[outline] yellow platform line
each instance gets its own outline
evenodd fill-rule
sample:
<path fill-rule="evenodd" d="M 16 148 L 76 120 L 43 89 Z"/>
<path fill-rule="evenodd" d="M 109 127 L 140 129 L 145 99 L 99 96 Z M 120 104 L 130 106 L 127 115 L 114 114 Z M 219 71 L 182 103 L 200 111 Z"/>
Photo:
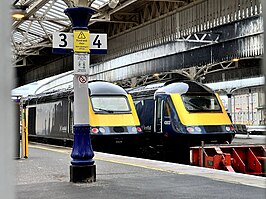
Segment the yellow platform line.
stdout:
<path fill-rule="evenodd" d="M 103 161 L 120 164 L 137 167 L 159 171 L 171 173 L 178 174 L 186 174 L 184 173 L 168 170 L 166 170 L 161 168 L 153 167 L 145 165 L 131 163 L 129 162 L 119 161 L 114 159 L 104 158 L 97 157 L 97 152 L 95 152 L 95 157 L 92 159 L 96 160 Z M 28 146 L 31 148 L 32 148 L 44 150 L 61 153 L 67 154 L 71 154 L 70 148 L 63 149 L 60 147 L 57 148 L 59 149 L 54 148 L 50 148 L 50 146 L 45 146 L 42 144 L 44 146 L 30 145 Z M 58 147 L 56 146 L 51 146 L 54 147 Z"/>
<path fill-rule="evenodd" d="M 109 154 L 98 152 L 94 152 L 95 154 L 94 160 L 96 160 L 114 163 L 142 168 L 175 174 L 199 176 L 219 181 L 235 184 L 241 184 L 261 188 L 265 188 L 266 181 L 265 177 L 252 176 L 244 174 L 238 173 L 231 173 L 226 171 L 222 171 L 213 169 L 199 167 L 184 165 L 177 164 L 173 163 L 169 163 L 165 162 L 161 163 L 158 161 L 149 160 L 122 156 Z M 62 153 L 70 155 L 72 149 L 70 148 L 54 146 L 42 144 L 42 146 L 38 145 L 29 145 L 30 148 L 32 148 Z M 146 165 L 148 164 L 159 164 L 159 167 L 150 166 Z M 141 164 L 134 163 L 132 162 L 142 161 Z M 160 167 L 166 167 L 165 168 Z"/>

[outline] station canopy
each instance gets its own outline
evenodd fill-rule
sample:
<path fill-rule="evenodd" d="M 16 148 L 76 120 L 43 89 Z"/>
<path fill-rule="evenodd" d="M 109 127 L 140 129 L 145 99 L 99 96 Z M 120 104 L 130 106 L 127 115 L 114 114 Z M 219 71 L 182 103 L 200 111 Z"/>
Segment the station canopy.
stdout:
<path fill-rule="evenodd" d="M 11 40 L 12 51 L 13 55 L 12 60 L 14 65 L 19 66 L 25 66 L 25 62 L 23 65 L 23 58 L 33 55 L 38 55 L 40 50 L 52 46 L 52 32 L 69 32 L 71 25 L 71 23 L 68 17 L 64 14 L 64 10 L 69 7 L 74 7 L 73 1 L 69 0 L 14 0 L 11 6 L 12 13 L 20 9 L 25 10 L 25 16 L 21 19 L 17 19 L 13 18 Z M 98 12 L 92 18 L 91 22 L 98 20 L 103 20 L 102 17 L 105 9 L 104 8 L 108 6 L 109 0 L 88 0 L 88 7 L 95 9 Z M 118 0 L 112 0 L 115 2 Z M 22 62 L 19 64 L 17 63 Z"/>
<path fill-rule="evenodd" d="M 108 37 L 112 34 L 119 34 L 107 31 L 114 29 L 112 25 L 116 24 L 117 26 L 124 25 L 123 30 L 126 28 L 131 28 L 140 25 L 144 22 L 139 19 L 141 15 L 146 16 L 148 21 L 160 14 L 166 14 L 171 10 L 185 6 L 189 4 L 200 0 L 158 0 L 154 1 L 148 0 L 11 0 L 11 7 L 12 13 L 20 9 L 25 10 L 25 15 L 21 20 L 13 18 L 11 33 L 12 57 L 13 65 L 18 68 L 24 66 L 30 67 L 42 65 L 47 60 L 51 60 L 55 55 L 51 54 L 52 42 L 52 32 L 69 32 L 71 29 L 71 22 L 64 12 L 65 8 L 79 6 L 78 2 L 95 10 L 96 12 L 91 18 L 89 24 L 89 30 L 95 33 L 107 33 Z"/>

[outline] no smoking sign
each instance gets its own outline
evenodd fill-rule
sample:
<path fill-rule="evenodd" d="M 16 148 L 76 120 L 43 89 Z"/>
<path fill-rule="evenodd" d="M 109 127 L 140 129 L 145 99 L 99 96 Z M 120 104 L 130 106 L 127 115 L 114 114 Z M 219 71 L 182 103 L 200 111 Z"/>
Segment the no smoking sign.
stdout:
<path fill-rule="evenodd" d="M 88 80 L 87 76 L 83 75 L 79 76 L 78 75 L 78 80 L 80 84 L 86 84 Z"/>

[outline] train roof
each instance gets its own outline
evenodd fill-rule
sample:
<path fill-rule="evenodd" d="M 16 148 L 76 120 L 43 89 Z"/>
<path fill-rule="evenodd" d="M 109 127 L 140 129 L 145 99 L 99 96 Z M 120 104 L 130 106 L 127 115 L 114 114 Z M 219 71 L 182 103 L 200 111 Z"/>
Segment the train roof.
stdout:
<path fill-rule="evenodd" d="M 28 104 L 32 104 L 56 101 L 63 98 L 73 97 L 73 95 L 74 91 L 72 87 L 71 89 L 61 89 L 49 92 L 45 92 L 35 95 L 30 95 L 26 98 L 24 98 L 24 102 Z M 127 95 L 127 92 L 121 87 L 117 85 L 108 82 L 102 81 L 92 81 L 88 83 L 89 94 L 90 96 L 95 95 Z"/>
<path fill-rule="evenodd" d="M 150 97 L 160 93 L 178 93 L 182 94 L 187 93 L 187 94 L 198 93 L 214 93 L 213 90 L 206 86 L 198 82 L 191 80 L 171 80 L 171 81 L 153 84 L 136 88 L 134 88 L 127 91 L 134 97 L 146 97 L 150 96 Z"/>
<path fill-rule="evenodd" d="M 121 87 L 112 83 L 107 82 L 103 81 L 93 81 L 88 84 L 89 91 L 89 95 L 122 95 L 127 95 L 127 92 Z"/>
<path fill-rule="evenodd" d="M 182 94 L 187 93 L 213 93 L 213 91 L 208 87 L 195 81 L 185 81 L 187 80 L 180 82 L 176 82 L 168 84 L 167 84 L 163 87 L 160 88 L 156 90 L 155 94 L 158 93 L 177 93 Z"/>
<path fill-rule="evenodd" d="M 42 93 L 34 95 L 30 95 L 23 99 L 24 103 L 27 104 L 31 105 L 34 104 L 48 102 L 57 101 L 59 99 L 66 98 L 70 96 L 73 96 L 73 90 L 71 89 L 62 89 L 58 90 L 49 92 Z"/>

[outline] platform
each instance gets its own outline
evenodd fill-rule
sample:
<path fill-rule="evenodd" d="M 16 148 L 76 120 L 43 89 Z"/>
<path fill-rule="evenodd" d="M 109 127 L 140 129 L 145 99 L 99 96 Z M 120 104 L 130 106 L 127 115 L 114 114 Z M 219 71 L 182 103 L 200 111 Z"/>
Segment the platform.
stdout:
<path fill-rule="evenodd" d="M 195 198 L 199 199 L 218 198 L 237 198 L 241 199 L 248 198 L 265 199 L 265 192 L 266 178 L 217 170 L 151 160 L 121 156 L 95 152 L 95 159 L 97 178 L 95 183 L 73 183 L 69 182 L 69 169 L 71 158 L 70 156 L 71 148 L 50 146 L 31 143 L 29 147 L 29 159 L 24 159 L 16 160 L 17 176 L 16 180 L 17 198 L 22 199 L 72 199 L 87 198 L 114 199 L 119 198 L 123 199 L 132 198 L 176 198 Z"/>

